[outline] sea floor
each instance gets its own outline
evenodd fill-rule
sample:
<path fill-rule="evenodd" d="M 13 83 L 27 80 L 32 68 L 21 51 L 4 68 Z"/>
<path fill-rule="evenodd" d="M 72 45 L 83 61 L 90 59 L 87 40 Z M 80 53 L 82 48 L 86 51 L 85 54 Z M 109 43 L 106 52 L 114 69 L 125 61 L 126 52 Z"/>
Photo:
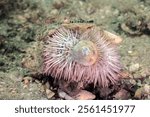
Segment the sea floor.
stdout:
<path fill-rule="evenodd" d="M 103 89 L 100 95 L 95 99 L 150 99 L 150 0 L 83 0 L 18 0 L 1 0 L 0 3 L 0 99 L 61 99 L 55 97 L 55 91 L 51 91 L 50 89 L 46 89 L 41 80 L 34 79 L 28 75 L 29 73 L 28 69 L 23 68 L 21 63 L 26 54 L 26 49 L 31 47 L 36 40 L 36 31 L 42 27 L 43 23 L 49 23 L 53 25 L 58 24 L 69 18 L 70 22 L 75 22 L 93 23 L 105 30 L 120 36 L 124 39 L 119 46 L 119 50 L 121 57 L 121 61 L 123 65 L 125 73 L 123 74 L 126 78 L 121 80 L 122 84 L 113 94 L 109 91 L 107 91 L 112 89 Z M 103 90 L 109 92 L 105 94 L 102 93 Z"/>

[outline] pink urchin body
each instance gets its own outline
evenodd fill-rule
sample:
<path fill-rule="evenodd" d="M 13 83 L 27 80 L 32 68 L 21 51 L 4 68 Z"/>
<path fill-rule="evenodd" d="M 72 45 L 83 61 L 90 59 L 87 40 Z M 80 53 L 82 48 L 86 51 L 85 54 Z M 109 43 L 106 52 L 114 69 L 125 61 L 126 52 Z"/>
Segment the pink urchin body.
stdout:
<path fill-rule="evenodd" d="M 69 81 L 82 82 L 88 84 L 88 83 L 93 83 L 95 87 L 97 85 L 104 87 L 107 87 L 110 83 L 114 84 L 119 78 L 119 74 L 121 69 L 120 58 L 117 51 L 116 46 L 109 41 L 103 31 L 101 31 L 96 28 L 87 29 L 83 34 L 79 34 L 78 32 L 74 32 L 71 30 L 64 28 L 59 28 L 51 37 L 47 35 L 47 40 L 45 43 L 43 57 L 44 60 L 43 65 L 43 73 L 47 75 L 50 75 L 55 78 L 59 79 L 63 79 Z M 85 42 L 87 41 L 91 45 L 87 46 L 86 46 Z M 77 45 L 80 41 L 82 43 L 81 44 L 77 46 Z M 90 49 L 94 46 L 96 49 Z M 81 53 L 83 55 L 80 55 L 80 51 Z M 75 46 L 76 46 L 78 47 L 76 49 Z M 82 46 L 80 49 L 80 45 Z"/>

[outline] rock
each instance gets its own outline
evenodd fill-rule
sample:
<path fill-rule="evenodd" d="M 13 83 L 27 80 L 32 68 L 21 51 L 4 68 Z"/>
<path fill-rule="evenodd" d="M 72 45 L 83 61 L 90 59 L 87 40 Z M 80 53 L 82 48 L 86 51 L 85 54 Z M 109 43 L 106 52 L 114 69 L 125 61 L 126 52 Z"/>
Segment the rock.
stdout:
<path fill-rule="evenodd" d="M 137 80 L 137 84 L 136 85 L 140 87 L 141 85 L 142 87 L 142 83 L 141 80 Z"/>
<path fill-rule="evenodd" d="M 140 88 L 136 90 L 134 97 L 140 99 L 141 99 L 142 95 L 142 90 L 144 89 Z"/>
<path fill-rule="evenodd" d="M 50 14 L 53 16 L 55 16 L 59 14 L 59 11 L 56 9 L 52 9 L 54 10 L 51 10 Z"/>
<path fill-rule="evenodd" d="M 144 86 L 144 90 L 145 94 L 149 94 L 150 96 L 150 85 L 146 84 Z"/>
<path fill-rule="evenodd" d="M 130 83 L 134 85 L 136 85 L 136 81 L 134 79 L 130 79 Z"/>
<path fill-rule="evenodd" d="M 145 78 L 143 82 L 145 84 L 146 84 L 150 85 L 150 78 Z"/>
<path fill-rule="evenodd" d="M 134 72 L 138 71 L 140 67 L 139 63 L 135 63 L 137 64 L 134 64 L 130 66 L 129 65 L 129 70 L 130 72 Z"/>
<path fill-rule="evenodd" d="M 65 5 L 63 0 L 54 0 L 53 6 L 55 7 L 53 8 L 59 9 L 64 7 L 64 5 Z"/>
<path fill-rule="evenodd" d="M 66 92 L 59 90 L 58 93 L 60 98 L 62 98 L 68 100 L 75 100 L 73 99 L 78 100 L 91 100 L 95 99 L 96 96 L 90 92 L 85 90 L 80 90 L 79 93 L 75 94 L 77 95 L 72 96 L 72 97 L 67 94 Z"/>
<path fill-rule="evenodd" d="M 143 99 L 143 96 L 145 98 L 146 96 L 146 98 L 150 96 L 150 85 L 146 84 L 144 86 L 136 90 L 134 97 L 138 99 Z"/>
<path fill-rule="evenodd" d="M 96 96 L 90 92 L 85 90 L 81 90 L 78 94 L 73 97 L 77 100 L 91 100 L 95 99 Z"/>
<path fill-rule="evenodd" d="M 32 77 L 27 77 L 29 76 L 25 77 L 22 79 L 24 84 L 23 89 L 24 87 L 24 89 L 29 87 L 30 81 L 32 81 Z"/>
<path fill-rule="evenodd" d="M 114 98 L 120 100 L 126 100 L 130 98 L 131 97 L 129 92 L 124 89 L 122 89 L 114 95 Z"/>
<path fill-rule="evenodd" d="M 128 54 L 132 54 L 134 52 L 132 51 L 128 51 Z"/>
<path fill-rule="evenodd" d="M 134 72 L 133 74 L 133 78 L 136 79 L 137 79 L 141 78 L 141 74 L 138 72 Z"/>
<path fill-rule="evenodd" d="M 55 93 L 48 89 L 46 89 L 46 95 L 48 99 L 51 99 L 55 94 Z"/>
<path fill-rule="evenodd" d="M 67 100 L 73 100 L 75 98 L 73 98 L 63 91 L 60 91 L 59 89 L 58 93 L 59 97 Z"/>
<path fill-rule="evenodd" d="M 113 13 L 114 16 L 118 16 L 119 14 L 119 10 L 117 9 L 115 9 Z"/>
<path fill-rule="evenodd" d="M 143 68 L 140 73 L 143 78 L 144 76 L 144 78 L 148 76 L 150 76 L 150 70 L 147 68 Z"/>

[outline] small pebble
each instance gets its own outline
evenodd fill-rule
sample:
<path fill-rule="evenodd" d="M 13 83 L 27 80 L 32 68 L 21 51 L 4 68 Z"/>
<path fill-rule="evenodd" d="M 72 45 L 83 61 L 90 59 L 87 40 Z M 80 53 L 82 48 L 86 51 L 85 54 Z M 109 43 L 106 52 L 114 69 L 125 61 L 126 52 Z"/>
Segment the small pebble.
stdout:
<path fill-rule="evenodd" d="M 73 98 L 66 93 L 62 91 L 58 91 L 58 93 L 59 97 L 67 100 L 75 100 Z"/>
<path fill-rule="evenodd" d="M 79 1 L 79 5 L 82 6 L 83 6 L 84 3 L 81 1 Z"/>
<path fill-rule="evenodd" d="M 27 87 L 32 79 L 32 77 L 27 77 L 29 76 L 25 77 L 24 76 L 23 81 L 24 85 L 27 85 Z"/>
<path fill-rule="evenodd" d="M 55 93 L 48 89 L 46 89 L 46 94 L 48 99 L 51 99 L 55 94 Z"/>
<path fill-rule="evenodd" d="M 120 100 L 125 100 L 130 98 L 131 96 L 129 92 L 124 89 L 122 89 L 114 95 L 114 98 Z"/>
<path fill-rule="evenodd" d="M 92 100 L 96 98 L 96 96 L 90 92 L 85 90 L 81 90 L 76 96 L 74 96 L 76 100 Z"/>
<path fill-rule="evenodd" d="M 141 72 L 140 72 L 142 77 L 144 77 L 144 78 L 150 75 L 150 72 L 148 68 L 143 68 Z"/>
<path fill-rule="evenodd" d="M 56 9 L 54 9 L 49 13 L 53 16 L 55 16 L 59 14 L 59 11 Z"/>
<path fill-rule="evenodd" d="M 130 83 L 134 85 L 136 85 L 136 81 L 134 79 L 130 79 Z"/>
<path fill-rule="evenodd" d="M 134 79 L 138 79 L 141 78 L 141 74 L 136 72 L 133 74 Z"/>
<path fill-rule="evenodd" d="M 134 97 L 140 99 L 144 96 L 145 97 L 146 97 L 150 96 L 150 85 L 146 84 L 144 86 L 136 90 Z"/>
<path fill-rule="evenodd" d="M 69 18 L 65 18 L 63 22 L 64 23 L 69 24 L 70 23 L 70 19 Z"/>
<path fill-rule="evenodd" d="M 139 63 L 135 63 L 137 64 L 134 64 L 130 66 L 129 65 L 129 70 L 130 72 L 134 72 L 138 71 L 140 67 Z"/>
<path fill-rule="evenodd" d="M 144 92 L 149 95 L 150 95 L 150 85 L 146 84 L 144 86 Z"/>
<path fill-rule="evenodd" d="M 14 95 L 17 93 L 17 89 L 15 88 L 11 88 L 10 91 L 11 89 L 11 94 Z"/>
<path fill-rule="evenodd" d="M 144 89 L 140 88 L 136 90 L 134 97 L 140 99 L 142 95 L 142 90 Z"/>
<path fill-rule="evenodd" d="M 63 8 L 65 4 L 64 4 L 63 0 L 54 0 L 53 7 L 54 5 L 54 8 L 58 9 Z"/>
<path fill-rule="evenodd" d="M 141 80 L 138 80 L 137 82 L 137 86 L 142 86 Z"/>
<path fill-rule="evenodd" d="M 143 82 L 145 84 L 146 84 L 150 85 L 150 78 L 145 78 Z"/>
<path fill-rule="evenodd" d="M 113 15 L 118 16 L 119 14 L 119 10 L 115 9 L 113 13 Z"/>
<path fill-rule="evenodd" d="M 133 52 L 132 51 L 128 51 L 128 54 L 132 54 Z"/>

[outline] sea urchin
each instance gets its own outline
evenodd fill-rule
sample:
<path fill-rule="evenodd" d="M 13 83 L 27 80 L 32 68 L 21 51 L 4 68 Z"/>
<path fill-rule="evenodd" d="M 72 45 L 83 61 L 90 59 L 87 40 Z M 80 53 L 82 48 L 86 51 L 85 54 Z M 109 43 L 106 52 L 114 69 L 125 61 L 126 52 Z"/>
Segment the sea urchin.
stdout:
<path fill-rule="evenodd" d="M 96 27 L 93 27 L 88 29 L 82 33 L 74 30 L 68 29 L 64 27 L 61 27 L 50 36 L 48 34 L 46 37 L 46 41 L 44 45 L 43 60 L 44 58 L 43 65 L 43 73 L 47 75 L 50 75 L 55 78 L 59 79 L 63 79 L 67 81 L 69 81 L 82 82 L 88 84 L 93 82 L 94 86 L 99 85 L 97 86 L 107 87 L 110 83 L 114 84 L 119 78 L 119 74 L 121 69 L 120 58 L 117 51 L 116 46 L 116 45 L 111 43 L 111 41 L 107 38 L 109 38 L 105 32 Z"/>

